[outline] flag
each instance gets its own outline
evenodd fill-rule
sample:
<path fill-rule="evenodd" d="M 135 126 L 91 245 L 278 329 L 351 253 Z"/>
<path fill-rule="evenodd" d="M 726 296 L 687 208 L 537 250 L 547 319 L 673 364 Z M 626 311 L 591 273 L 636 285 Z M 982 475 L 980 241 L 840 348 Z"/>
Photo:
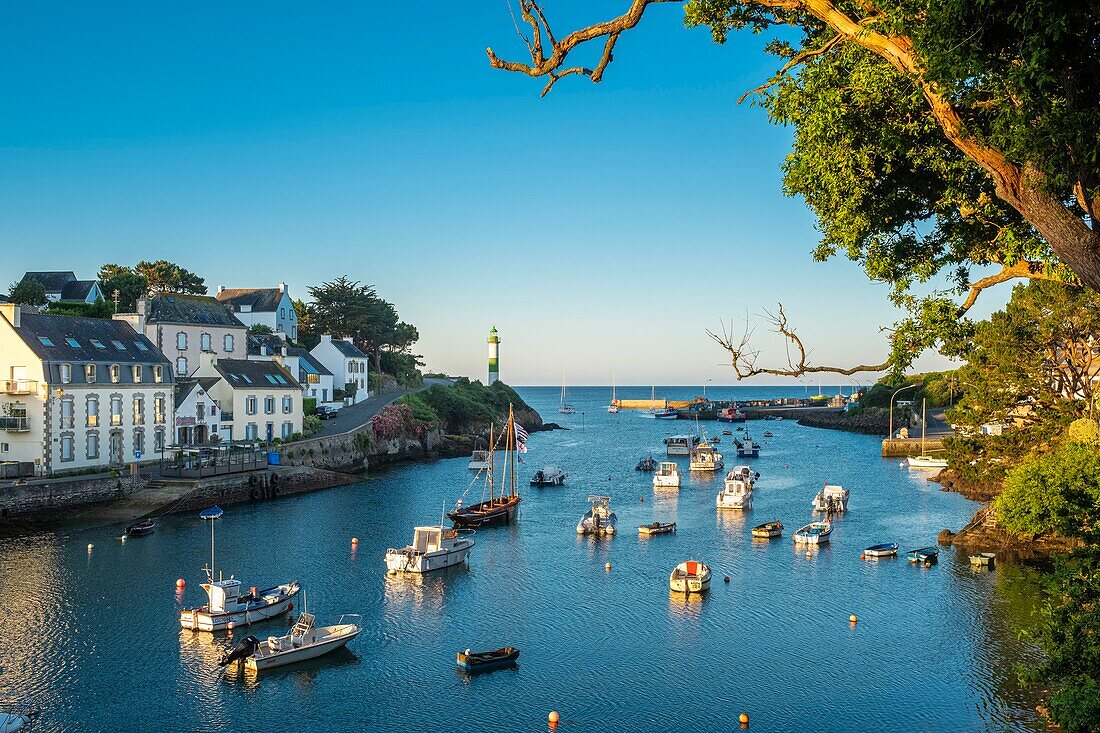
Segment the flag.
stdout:
<path fill-rule="evenodd" d="M 522 454 L 527 452 L 527 448 L 525 443 L 521 442 L 517 442 L 517 448 L 518 452 Z"/>
<path fill-rule="evenodd" d="M 520 443 L 525 443 L 529 436 L 528 432 L 518 423 L 514 423 L 515 435 L 516 440 Z"/>

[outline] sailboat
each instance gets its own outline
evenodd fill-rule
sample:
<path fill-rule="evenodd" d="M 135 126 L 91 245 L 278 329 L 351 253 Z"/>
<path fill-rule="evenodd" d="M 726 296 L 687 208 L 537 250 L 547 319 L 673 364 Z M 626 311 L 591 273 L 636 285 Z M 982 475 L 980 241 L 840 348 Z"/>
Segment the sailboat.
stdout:
<path fill-rule="evenodd" d="M 607 409 L 608 413 L 617 414 L 620 410 L 620 406 L 616 397 L 616 380 L 615 373 L 613 370 L 612 391 L 612 395 L 611 402 Z"/>
<path fill-rule="evenodd" d="M 933 457 L 928 455 L 925 448 L 927 419 L 926 416 L 926 399 L 922 399 L 922 423 L 921 456 L 911 456 L 907 458 L 907 467 L 914 468 L 941 469 L 947 467 L 948 463 L 947 459 Z"/>
<path fill-rule="evenodd" d="M 521 499 L 516 489 L 516 472 L 517 428 L 514 417 L 513 407 L 510 403 L 507 425 L 497 440 L 497 446 L 503 439 L 505 444 L 505 462 L 500 494 L 495 493 L 493 470 L 494 466 L 494 450 L 490 450 L 486 484 L 488 488 L 489 499 L 475 504 L 464 506 L 461 497 L 456 503 L 455 509 L 446 515 L 453 523 L 455 527 L 472 528 L 501 524 L 509 524 L 516 520 Z M 506 482 L 509 488 L 506 495 L 504 488 Z"/>
<path fill-rule="evenodd" d="M 561 394 L 561 400 L 559 409 L 559 413 L 564 414 L 574 414 L 575 410 L 574 407 L 566 402 L 566 390 L 565 375 L 563 371 L 563 376 Z"/>

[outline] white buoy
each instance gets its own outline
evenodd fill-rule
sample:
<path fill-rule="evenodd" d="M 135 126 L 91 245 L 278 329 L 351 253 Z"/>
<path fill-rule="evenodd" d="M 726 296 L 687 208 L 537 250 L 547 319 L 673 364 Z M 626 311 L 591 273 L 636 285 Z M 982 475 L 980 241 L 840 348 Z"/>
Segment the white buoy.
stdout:
<path fill-rule="evenodd" d="M 94 544 L 90 543 L 87 545 L 87 549 L 90 553 L 94 548 Z"/>

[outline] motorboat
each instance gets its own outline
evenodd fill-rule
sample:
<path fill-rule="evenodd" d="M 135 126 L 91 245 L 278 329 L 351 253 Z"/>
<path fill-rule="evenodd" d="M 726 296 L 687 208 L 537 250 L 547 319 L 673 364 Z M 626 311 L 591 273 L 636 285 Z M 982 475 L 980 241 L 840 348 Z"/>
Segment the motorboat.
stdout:
<path fill-rule="evenodd" d="M 760 477 L 760 473 L 752 470 L 752 468 L 746 465 L 737 465 L 727 473 L 727 480 L 732 475 L 746 482 L 750 488 L 755 488 L 755 483 Z"/>
<path fill-rule="evenodd" d="M 986 552 L 984 553 L 975 553 L 969 555 L 969 561 L 972 567 L 986 567 L 990 568 L 994 566 L 996 554 Z"/>
<path fill-rule="evenodd" d="M 690 456 L 692 450 L 701 443 L 701 438 L 696 435 L 677 435 L 665 438 L 663 442 L 666 446 L 666 454 L 671 457 L 676 456 Z"/>
<path fill-rule="evenodd" d="M 938 548 L 934 547 L 926 547 L 910 550 L 907 554 L 908 560 L 912 563 L 922 564 L 927 566 L 937 563 L 938 559 Z"/>
<path fill-rule="evenodd" d="M 676 528 L 676 522 L 662 523 L 656 521 L 650 524 L 638 526 L 639 535 L 648 536 L 675 532 Z"/>
<path fill-rule="evenodd" d="M 391 548 L 387 550 L 384 560 L 389 572 L 426 573 L 461 564 L 467 560 L 470 549 L 475 545 L 472 537 L 461 535 L 457 530 L 443 527 L 442 523 L 437 526 L 421 526 L 414 529 L 413 543 L 399 549 Z"/>
<path fill-rule="evenodd" d="M 875 558 L 892 557 L 896 557 L 899 547 L 898 543 L 885 543 L 871 546 L 865 549 L 862 554 L 867 557 Z"/>
<path fill-rule="evenodd" d="M 183 609 L 180 613 L 181 628 L 197 631 L 214 632 L 229 629 L 231 625 L 246 625 L 278 616 L 290 610 L 301 586 L 297 580 L 261 589 L 251 585 L 242 595 L 242 582 L 231 575 L 227 580 L 220 573 L 215 581 L 215 524 L 223 515 L 223 511 L 217 506 L 201 511 L 200 518 L 211 523 L 211 555 L 209 567 L 205 568 L 207 579 L 201 586 L 207 594 L 207 603 L 201 606 Z"/>
<path fill-rule="evenodd" d="M 669 581 L 670 589 L 675 592 L 690 593 L 701 593 L 709 590 L 712 576 L 711 569 L 704 563 L 698 561 L 688 560 L 680 563 L 675 567 L 670 575 Z"/>
<path fill-rule="evenodd" d="M 752 537 L 756 538 L 769 539 L 780 537 L 784 528 L 782 522 L 776 520 L 753 527 L 751 531 Z"/>
<path fill-rule="evenodd" d="M 722 489 L 716 496 L 716 509 L 728 509 L 747 510 L 752 508 L 752 484 L 739 472 L 732 470 L 727 473 L 724 480 Z"/>
<path fill-rule="evenodd" d="M 0 733 L 15 733 L 31 722 L 31 718 L 27 715 L 4 712 L 0 712 Z"/>
<path fill-rule="evenodd" d="M 681 474 L 677 463 L 670 461 L 665 461 L 660 463 L 653 477 L 653 484 L 654 488 L 679 488 L 681 484 Z"/>
<path fill-rule="evenodd" d="M 247 636 L 219 661 L 219 665 L 224 667 L 235 662 L 244 664 L 246 669 L 256 672 L 317 658 L 342 648 L 361 633 L 361 625 L 357 623 L 344 623 L 346 617 L 359 618 L 358 614 L 348 614 L 340 617 L 338 623 L 330 626 L 316 627 L 314 614 L 302 612 L 289 633 L 283 636 L 270 636 L 265 642 L 261 642 L 254 636 Z"/>
<path fill-rule="evenodd" d="M 471 458 L 468 464 L 468 469 L 478 471 L 487 469 L 489 464 L 489 451 L 485 450 L 474 450 L 472 453 Z"/>
<path fill-rule="evenodd" d="M 615 533 L 615 527 L 617 520 L 617 516 L 609 507 L 610 497 L 594 495 L 587 497 L 592 506 L 582 517 L 576 528 L 577 534 L 611 535 Z"/>
<path fill-rule="evenodd" d="M 689 470 L 693 471 L 710 472 L 719 471 L 724 467 L 723 456 L 720 452 L 715 449 L 712 444 L 704 440 L 690 452 Z"/>
<path fill-rule="evenodd" d="M 737 445 L 737 456 L 742 458 L 749 457 L 754 458 L 759 457 L 759 445 L 755 443 L 751 437 L 746 433 L 741 441 L 734 441 Z"/>
<path fill-rule="evenodd" d="M 535 486 L 559 486 L 565 483 L 566 475 L 559 467 L 550 465 L 536 471 L 530 480 L 530 485 Z"/>
<path fill-rule="evenodd" d="M 718 421 L 731 423 L 738 422 L 745 422 L 747 417 L 735 407 L 726 408 L 718 411 L 717 416 Z"/>
<path fill-rule="evenodd" d="M 146 519 L 131 525 L 126 528 L 125 533 L 127 537 L 135 537 L 144 536 L 153 533 L 156 525 L 151 519 Z"/>
<path fill-rule="evenodd" d="M 948 460 L 944 458 L 938 458 L 930 456 L 910 456 L 906 459 L 906 463 L 909 468 L 926 469 L 942 469 L 948 467 Z"/>
<path fill-rule="evenodd" d="M 812 502 L 814 512 L 825 512 L 833 514 L 846 512 L 850 491 L 838 485 L 831 485 L 825 484 L 823 488 L 815 497 Z"/>
<path fill-rule="evenodd" d="M 797 544 L 808 544 L 817 545 L 829 542 L 829 536 L 832 530 L 832 524 L 828 521 L 813 522 L 802 527 L 793 534 L 793 541 Z"/>
<path fill-rule="evenodd" d="M 514 666 L 517 662 L 521 650 L 512 647 L 506 647 L 495 650 L 482 652 L 473 652 L 468 647 L 465 651 L 456 653 L 456 666 L 470 673 L 476 673 L 487 672 Z"/>
<path fill-rule="evenodd" d="M 655 471 L 657 467 L 657 462 L 653 457 L 649 456 L 642 459 L 635 467 L 635 471 L 651 472 Z"/>
<path fill-rule="evenodd" d="M 652 417 L 657 419 L 670 420 L 678 419 L 678 412 L 675 408 L 664 408 L 654 409 L 651 413 Z"/>

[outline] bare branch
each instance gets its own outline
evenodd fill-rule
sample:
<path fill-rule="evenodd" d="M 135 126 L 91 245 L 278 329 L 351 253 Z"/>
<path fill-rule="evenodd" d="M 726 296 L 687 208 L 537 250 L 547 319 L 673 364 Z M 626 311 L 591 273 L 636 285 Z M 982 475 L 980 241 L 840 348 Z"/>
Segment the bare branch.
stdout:
<path fill-rule="evenodd" d="M 959 309 L 959 315 L 962 315 L 972 307 L 983 290 L 1010 280 L 1018 278 L 1063 282 L 1064 278 L 1052 273 L 1048 272 L 1043 264 L 1026 261 L 1020 261 L 1012 265 L 1002 265 L 1001 271 L 970 284 L 967 297 Z"/>
<path fill-rule="evenodd" d="M 845 39 L 841 35 L 836 35 L 817 48 L 800 52 L 789 61 L 767 82 L 745 93 L 736 102 L 742 104 L 746 98 L 760 93 L 777 84 L 789 70 L 811 58 L 825 53 Z"/>

